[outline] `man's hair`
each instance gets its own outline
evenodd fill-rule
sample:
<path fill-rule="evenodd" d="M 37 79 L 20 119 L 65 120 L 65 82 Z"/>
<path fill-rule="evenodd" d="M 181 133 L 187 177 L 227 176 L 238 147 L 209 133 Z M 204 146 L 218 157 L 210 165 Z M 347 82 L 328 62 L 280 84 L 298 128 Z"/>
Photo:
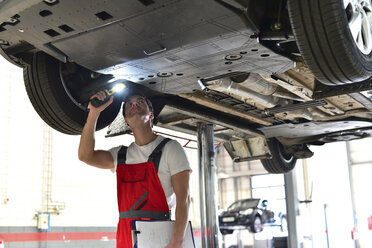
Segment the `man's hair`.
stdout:
<path fill-rule="evenodd" d="M 123 103 L 124 101 L 123 108 L 123 115 L 125 119 L 125 106 L 129 99 L 134 96 L 139 96 L 144 98 L 149 108 L 149 111 L 153 113 L 154 113 L 154 111 L 153 106 L 151 102 L 143 93 L 139 92 L 132 92 L 128 94 L 124 97 Z"/>

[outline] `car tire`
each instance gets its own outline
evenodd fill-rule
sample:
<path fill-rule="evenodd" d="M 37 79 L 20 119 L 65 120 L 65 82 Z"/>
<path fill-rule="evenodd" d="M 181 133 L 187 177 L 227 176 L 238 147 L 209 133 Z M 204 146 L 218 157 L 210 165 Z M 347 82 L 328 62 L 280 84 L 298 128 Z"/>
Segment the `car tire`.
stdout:
<path fill-rule="evenodd" d="M 371 77 L 372 73 L 372 55 L 369 50 L 370 46 L 367 45 L 368 49 L 359 48 L 353 37 L 349 25 L 349 21 L 351 8 L 345 9 L 342 0 L 288 0 L 288 8 L 292 29 L 299 49 L 304 61 L 319 81 L 328 85 L 346 84 L 363 81 Z M 372 34 L 370 38 L 372 42 Z M 354 27 L 353 30 L 358 30 Z M 348 6 L 352 5 L 351 2 Z"/>
<path fill-rule="evenodd" d="M 287 248 L 288 246 L 288 237 L 273 237 L 273 248 Z"/>
<path fill-rule="evenodd" d="M 286 152 L 284 148 L 280 142 L 273 138 L 267 140 L 267 143 L 272 156 L 272 158 L 270 159 L 261 159 L 261 162 L 264 168 L 270 173 L 277 174 L 282 173 L 286 173 L 290 171 L 294 168 L 297 161 L 297 159 L 291 154 L 287 152 Z"/>
<path fill-rule="evenodd" d="M 220 229 L 221 234 L 224 235 L 232 234 L 234 231 L 234 230 Z"/>
<path fill-rule="evenodd" d="M 258 233 L 263 231 L 263 227 L 261 218 L 259 217 L 261 216 L 255 216 L 252 223 L 250 224 L 249 228 L 252 233 Z"/>
<path fill-rule="evenodd" d="M 28 96 L 34 108 L 41 118 L 51 127 L 56 130 L 65 134 L 75 135 L 80 134 L 84 126 L 89 109 L 72 98 L 72 95 L 63 83 L 61 71 L 61 62 L 42 52 L 34 53 L 32 64 L 24 69 L 24 82 Z M 100 130 L 110 124 L 116 118 L 121 106 L 121 98 L 114 99 L 113 103 L 102 112 L 97 122 L 96 130 Z"/>

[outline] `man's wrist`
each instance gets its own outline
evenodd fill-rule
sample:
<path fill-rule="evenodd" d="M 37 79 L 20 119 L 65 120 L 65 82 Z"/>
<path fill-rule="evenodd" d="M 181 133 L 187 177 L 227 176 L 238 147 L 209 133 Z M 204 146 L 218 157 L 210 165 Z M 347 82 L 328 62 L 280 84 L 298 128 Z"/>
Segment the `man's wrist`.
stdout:
<path fill-rule="evenodd" d="M 88 116 L 92 118 L 98 118 L 100 114 L 100 113 L 101 112 L 96 109 L 89 109 L 89 115 Z"/>

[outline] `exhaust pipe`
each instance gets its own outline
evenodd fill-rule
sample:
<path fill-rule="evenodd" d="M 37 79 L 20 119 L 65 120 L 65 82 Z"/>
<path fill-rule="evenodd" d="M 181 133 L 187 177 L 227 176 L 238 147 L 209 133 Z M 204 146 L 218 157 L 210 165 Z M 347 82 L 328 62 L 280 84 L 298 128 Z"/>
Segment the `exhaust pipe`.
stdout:
<path fill-rule="evenodd" d="M 280 99 L 288 99 L 298 101 L 304 101 L 303 99 L 287 91 L 281 91 L 279 86 L 271 83 L 264 79 L 258 74 L 254 73 L 248 73 L 242 75 L 208 81 L 202 81 L 203 86 L 214 90 L 226 92 L 257 103 L 265 108 L 270 108 L 274 107 L 278 104 Z"/>
<path fill-rule="evenodd" d="M 253 91 L 250 89 L 244 86 L 240 83 L 236 83 L 229 78 L 224 78 L 220 80 L 218 80 L 218 86 L 222 88 L 227 92 L 231 94 L 237 95 L 247 99 L 251 99 L 258 103 L 258 104 L 267 107 L 265 108 L 270 108 L 276 106 L 278 103 L 278 99 L 270 96 L 268 95 L 264 95 L 258 92 Z"/>

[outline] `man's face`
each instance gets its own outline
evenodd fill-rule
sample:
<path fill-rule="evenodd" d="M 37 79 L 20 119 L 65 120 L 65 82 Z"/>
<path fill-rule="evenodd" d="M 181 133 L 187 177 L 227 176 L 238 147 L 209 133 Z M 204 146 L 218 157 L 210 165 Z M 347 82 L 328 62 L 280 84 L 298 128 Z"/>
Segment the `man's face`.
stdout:
<path fill-rule="evenodd" d="M 145 99 L 141 96 L 131 96 L 126 102 L 124 106 L 125 107 L 124 112 L 125 110 L 125 119 L 128 120 L 135 116 L 139 116 L 143 118 L 144 117 L 149 116 L 150 113 L 149 108 Z"/>

